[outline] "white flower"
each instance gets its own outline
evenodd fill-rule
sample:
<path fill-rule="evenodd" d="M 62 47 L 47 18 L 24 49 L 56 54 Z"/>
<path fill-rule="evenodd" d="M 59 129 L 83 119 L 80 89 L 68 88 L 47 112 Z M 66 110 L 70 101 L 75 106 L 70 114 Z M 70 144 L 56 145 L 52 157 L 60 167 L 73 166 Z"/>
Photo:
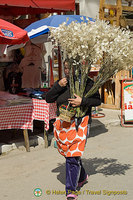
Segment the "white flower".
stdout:
<path fill-rule="evenodd" d="M 133 64 L 133 39 L 129 30 L 123 29 L 110 25 L 104 21 L 97 20 L 93 23 L 87 22 L 89 23 L 84 23 L 84 18 L 82 17 L 83 22 L 81 23 L 73 22 L 67 26 L 65 22 L 55 29 L 56 28 L 50 28 L 51 32 L 51 34 L 50 38 L 54 38 L 54 40 L 60 44 L 62 48 L 66 53 L 70 60 L 71 59 L 75 59 L 78 55 L 80 59 L 80 63 L 82 63 L 82 60 L 87 60 L 89 59 L 91 63 L 95 63 L 98 59 L 102 60 L 103 56 L 107 59 L 103 59 L 101 63 L 104 68 L 104 72 L 108 70 L 109 76 L 110 78 L 114 72 L 119 71 L 123 69 L 127 69 L 130 65 L 131 68 Z M 76 64 L 82 68 L 82 65 Z M 110 67 L 113 70 L 109 70 Z"/>

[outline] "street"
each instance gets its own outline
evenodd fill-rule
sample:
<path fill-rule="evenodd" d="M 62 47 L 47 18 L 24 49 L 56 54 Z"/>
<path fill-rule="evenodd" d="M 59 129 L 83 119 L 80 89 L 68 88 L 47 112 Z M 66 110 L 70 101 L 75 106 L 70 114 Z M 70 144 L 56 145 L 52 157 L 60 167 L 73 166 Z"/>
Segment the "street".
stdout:
<path fill-rule="evenodd" d="M 132 157 L 133 147 L 132 143 L 133 139 L 133 133 L 132 128 L 123 127 L 117 126 L 100 127 L 91 129 L 90 137 L 88 138 L 84 154 L 82 160 L 83 160 L 83 164 L 89 176 L 88 183 L 85 184 L 78 193 L 79 197 L 77 198 L 80 200 L 132 200 L 133 192 L 132 187 L 133 189 L 133 161 Z M 14 150 L 4 155 L 0 156 L 0 192 L 0 200 L 37 200 L 35 199 L 44 200 L 65 200 L 65 159 L 58 153 L 57 149 L 52 146 L 46 149 L 42 145 L 34 147 L 31 147 L 31 152 L 27 152 L 22 150 Z"/>

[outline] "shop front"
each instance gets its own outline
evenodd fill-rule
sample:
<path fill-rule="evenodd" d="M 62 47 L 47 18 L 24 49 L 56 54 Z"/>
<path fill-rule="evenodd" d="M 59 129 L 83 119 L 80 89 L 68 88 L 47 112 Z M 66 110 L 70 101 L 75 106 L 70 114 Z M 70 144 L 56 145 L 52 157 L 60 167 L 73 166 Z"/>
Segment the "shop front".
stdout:
<path fill-rule="evenodd" d="M 29 151 L 29 147 L 28 130 L 33 130 L 33 120 L 39 120 L 44 122 L 44 128 L 45 146 L 47 147 L 48 144 L 46 132 L 49 128 L 49 120 L 56 117 L 56 104 L 47 104 L 45 100 L 41 98 L 42 92 L 45 96 L 47 89 L 41 87 L 44 87 L 44 82 L 46 79 L 45 75 L 46 71 L 46 63 L 49 68 L 47 61 L 49 53 L 46 48 L 44 43 L 32 43 L 30 40 L 24 47 L 10 51 L 6 54 L 0 56 L 0 96 L 0 115 L 1 119 L 0 126 L 0 130 L 11 129 L 23 129 L 24 136 L 26 148 L 27 151 Z M 5 19 L 20 26 L 20 27 L 24 28 L 31 23 L 36 20 L 40 19 L 41 15 L 44 15 L 48 13 L 53 13 L 55 12 L 59 14 L 63 12 L 70 11 L 74 11 L 75 7 L 75 0 L 69 0 L 47 1 L 49 0 L 37 1 L 39 0 L 33 1 L 30 0 L 26 1 L 2 1 L 0 3 L 0 18 Z M 19 23 L 19 18 L 22 23 Z M 44 58 L 47 57 L 47 60 Z"/>

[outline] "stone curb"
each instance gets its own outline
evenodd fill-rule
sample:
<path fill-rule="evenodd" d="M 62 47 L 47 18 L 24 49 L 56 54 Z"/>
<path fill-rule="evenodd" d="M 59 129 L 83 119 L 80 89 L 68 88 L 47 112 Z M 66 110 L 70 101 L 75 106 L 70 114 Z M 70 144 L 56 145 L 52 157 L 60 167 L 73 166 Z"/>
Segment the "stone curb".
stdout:
<path fill-rule="evenodd" d="M 14 141 L 11 143 L 10 144 L 0 143 L 0 154 L 5 154 L 9 152 L 10 151 L 17 149 L 24 150 L 25 152 L 25 145 L 24 140 L 22 141 Z M 43 133 L 41 137 L 41 135 L 31 136 L 29 139 L 30 147 L 32 146 L 36 147 L 34 146 L 40 145 L 44 145 Z"/>
<path fill-rule="evenodd" d="M 104 126 L 102 127 L 115 126 L 121 125 L 120 124 L 120 120 L 116 120 L 114 121 L 109 121 L 103 124 L 101 123 L 102 124 L 98 123 L 100 124 L 96 124 L 92 122 L 91 129 L 94 128 L 98 127 L 96 128 Z"/>
<path fill-rule="evenodd" d="M 25 151 L 25 145 L 24 140 L 22 141 L 14 141 L 11 143 L 10 144 L 0 143 L 0 154 L 5 154 L 13 150 L 17 149 Z M 34 147 L 40 145 L 44 145 L 44 143 L 43 132 L 42 134 L 34 136 L 30 136 L 29 140 L 30 144 L 30 147 Z M 113 121 L 109 121 L 103 124 L 104 123 L 93 123 L 92 121 L 91 129 L 105 127 L 111 126 L 115 126 L 120 125 L 120 120 L 117 120 Z M 49 135 L 49 139 L 51 140 L 50 147 L 54 147 L 54 140 L 55 142 L 53 135 Z"/>

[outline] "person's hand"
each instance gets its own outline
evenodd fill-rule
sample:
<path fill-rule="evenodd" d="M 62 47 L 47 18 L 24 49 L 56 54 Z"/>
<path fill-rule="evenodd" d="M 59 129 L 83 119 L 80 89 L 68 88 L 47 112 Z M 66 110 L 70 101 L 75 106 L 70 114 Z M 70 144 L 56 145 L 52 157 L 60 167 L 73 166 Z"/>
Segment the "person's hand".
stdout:
<path fill-rule="evenodd" d="M 65 87 L 66 86 L 68 81 L 67 80 L 66 78 L 62 78 L 58 83 L 61 87 Z"/>
<path fill-rule="evenodd" d="M 77 98 L 72 99 L 68 99 L 69 103 L 74 107 L 80 106 L 82 101 L 82 98 L 79 96 L 75 94 L 73 95 Z"/>

